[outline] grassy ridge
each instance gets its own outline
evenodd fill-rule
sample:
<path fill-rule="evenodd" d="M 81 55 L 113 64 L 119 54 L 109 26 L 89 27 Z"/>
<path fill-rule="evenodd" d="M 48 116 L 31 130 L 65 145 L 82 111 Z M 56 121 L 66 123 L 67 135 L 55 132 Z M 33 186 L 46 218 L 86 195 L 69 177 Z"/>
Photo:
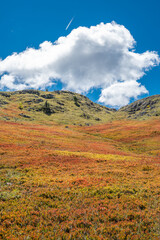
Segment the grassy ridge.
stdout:
<path fill-rule="evenodd" d="M 3 120 L 18 122 L 28 121 L 30 122 L 35 121 L 42 124 L 55 122 L 59 124 L 82 125 L 90 126 L 96 124 L 109 122 L 114 120 L 127 119 L 132 119 L 143 120 L 147 119 L 151 117 L 156 118 L 160 115 L 160 95 L 153 96 L 139 100 L 116 111 L 117 110 L 109 108 L 95 103 L 90 100 L 86 97 L 82 95 L 75 93 L 67 91 L 56 91 L 52 92 L 32 90 L 22 90 L 24 91 L 8 92 L 0 92 L 0 111 L 1 109 L 0 119 Z"/>
<path fill-rule="evenodd" d="M 50 122 L 52 123 L 53 121 L 62 124 L 74 124 L 89 125 L 101 122 L 105 122 L 113 118 L 115 110 L 102 106 L 98 104 L 94 103 L 85 96 L 67 91 L 62 91 L 48 92 L 32 90 L 27 90 L 23 91 L 4 93 L 0 93 L 0 107 L 3 114 L 1 114 L 1 119 L 16 121 L 21 121 L 25 120 L 30 121 L 35 121 L 41 123 Z M 46 112 L 46 103 L 48 108 Z"/>
<path fill-rule="evenodd" d="M 1 119 L 8 113 L 9 121 L 0 120 L 0 211 L 0 239 L 7 239 L 80 239 L 149 239 L 159 239 L 159 192 L 160 181 L 159 177 L 160 137 L 160 119 L 142 121 L 128 120 L 115 121 L 108 123 L 89 127 L 72 125 L 67 128 L 50 121 L 47 115 L 43 125 L 44 119 L 37 119 L 40 113 L 35 111 L 37 121 L 23 120 L 12 121 L 20 110 L 13 103 L 12 111 L 3 107 L 1 113 Z"/>

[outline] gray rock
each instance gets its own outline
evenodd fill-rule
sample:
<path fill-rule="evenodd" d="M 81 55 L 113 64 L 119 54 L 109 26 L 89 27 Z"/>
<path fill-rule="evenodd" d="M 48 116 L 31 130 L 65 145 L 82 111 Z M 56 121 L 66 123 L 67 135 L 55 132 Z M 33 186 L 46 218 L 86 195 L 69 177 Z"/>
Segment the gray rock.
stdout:
<path fill-rule="evenodd" d="M 101 121 L 101 119 L 99 118 L 95 118 L 96 121 Z"/>
<path fill-rule="evenodd" d="M 14 94 L 18 94 L 16 93 L 21 94 L 28 94 L 26 93 L 31 94 L 33 94 L 40 95 L 40 94 L 38 90 L 29 89 L 31 90 L 23 90 L 14 92 Z"/>
<path fill-rule="evenodd" d="M 79 116 L 82 117 L 86 119 L 90 119 L 90 116 L 88 114 L 84 113 Z"/>
<path fill-rule="evenodd" d="M 31 117 L 22 113 L 20 113 L 19 116 L 26 118 L 31 118 Z"/>
<path fill-rule="evenodd" d="M 6 97 L 10 97 L 10 94 L 2 92 L 0 92 L 0 95 Z"/>
<path fill-rule="evenodd" d="M 46 99 L 51 99 L 55 98 L 53 94 L 48 94 L 44 95 L 42 95 L 40 96 Z"/>

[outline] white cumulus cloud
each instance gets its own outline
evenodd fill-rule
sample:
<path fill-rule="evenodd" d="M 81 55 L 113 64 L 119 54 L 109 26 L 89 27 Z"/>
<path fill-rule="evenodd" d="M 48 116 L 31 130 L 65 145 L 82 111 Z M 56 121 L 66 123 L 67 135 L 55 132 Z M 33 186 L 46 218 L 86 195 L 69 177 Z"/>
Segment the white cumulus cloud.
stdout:
<path fill-rule="evenodd" d="M 99 101 L 104 103 L 107 105 L 116 106 L 120 107 L 126 105 L 127 105 L 130 100 L 130 98 L 137 98 L 140 94 L 144 94 L 148 93 L 147 89 L 145 87 L 140 85 L 141 84 L 136 81 L 132 80 L 131 81 L 119 82 L 113 84 L 107 88 L 102 90 L 101 97 L 100 95 Z"/>
<path fill-rule="evenodd" d="M 0 90 L 6 88 L 12 90 L 18 90 L 30 88 L 43 89 L 54 84 L 59 80 L 63 83 L 63 88 L 81 93 L 87 93 L 90 89 L 97 88 L 101 88 L 102 92 L 99 101 L 112 106 L 122 106 L 128 103 L 131 97 L 135 98 L 141 94 L 148 92 L 143 85 L 142 87 L 137 81 L 139 79 L 152 67 L 158 65 L 160 61 L 158 54 L 156 52 L 148 51 L 140 54 L 135 52 L 135 40 L 127 29 L 122 25 L 113 22 L 106 24 L 102 23 L 96 26 L 86 27 L 79 27 L 75 29 L 66 37 L 60 37 L 57 41 L 53 43 L 46 41 L 40 44 L 38 49 L 28 48 L 23 52 L 19 53 L 15 53 L 5 59 L 0 61 Z"/>

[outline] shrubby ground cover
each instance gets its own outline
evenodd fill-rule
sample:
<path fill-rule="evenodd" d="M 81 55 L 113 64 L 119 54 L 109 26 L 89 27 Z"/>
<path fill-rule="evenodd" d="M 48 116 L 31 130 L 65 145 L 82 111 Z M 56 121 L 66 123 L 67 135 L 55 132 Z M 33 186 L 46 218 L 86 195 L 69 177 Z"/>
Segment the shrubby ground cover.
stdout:
<path fill-rule="evenodd" d="M 89 126 L 68 126 L 51 123 L 41 124 L 34 122 L 8 122 L 1 120 L 0 125 L 0 239 L 21 239 L 25 240 L 34 239 L 115 239 L 159 239 L 159 182 L 160 132 L 160 124 L 159 119 L 152 119 L 144 121 L 128 120 L 115 121 L 105 124 Z"/>

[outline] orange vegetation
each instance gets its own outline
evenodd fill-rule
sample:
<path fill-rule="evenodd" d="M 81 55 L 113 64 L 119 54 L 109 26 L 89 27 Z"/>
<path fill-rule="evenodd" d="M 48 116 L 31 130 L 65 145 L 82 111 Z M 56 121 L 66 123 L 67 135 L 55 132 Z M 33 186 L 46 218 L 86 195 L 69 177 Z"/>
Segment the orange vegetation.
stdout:
<path fill-rule="evenodd" d="M 116 121 L 101 125 L 97 125 L 89 127 L 72 126 L 66 127 L 55 124 L 51 125 L 37 125 L 33 123 L 17 123 L 0 121 L 0 185 L 0 239 L 17 239 L 21 240 L 38 239 L 110 239 L 118 240 L 125 239 L 159 239 L 159 212 L 158 203 L 160 191 L 159 186 L 160 128 L 160 121 L 158 120 L 136 121 Z"/>

